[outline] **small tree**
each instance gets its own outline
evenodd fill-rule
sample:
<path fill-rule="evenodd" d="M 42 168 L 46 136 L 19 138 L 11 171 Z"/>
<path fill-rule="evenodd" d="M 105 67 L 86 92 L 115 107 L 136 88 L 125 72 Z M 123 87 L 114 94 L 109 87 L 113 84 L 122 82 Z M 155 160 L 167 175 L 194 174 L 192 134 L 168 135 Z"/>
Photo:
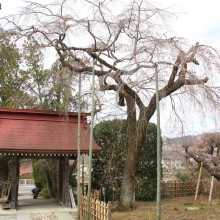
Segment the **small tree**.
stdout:
<path fill-rule="evenodd" d="M 119 200 L 121 185 L 123 174 L 125 159 L 124 155 L 126 154 L 128 137 L 127 122 L 126 120 L 111 120 L 102 122 L 95 126 L 94 132 L 94 136 L 97 143 L 101 146 L 102 150 L 99 154 L 95 156 L 93 162 L 92 183 L 93 187 L 101 190 L 105 189 L 105 195 L 107 200 Z M 157 129 L 155 124 L 149 123 L 149 130 L 145 140 L 142 149 L 140 162 L 136 178 L 136 199 L 141 200 L 154 199 L 156 194 L 156 173 L 157 167 L 156 156 L 157 158 L 156 149 L 156 145 Z"/>
<path fill-rule="evenodd" d="M 157 128 L 156 124 L 150 123 L 149 122 L 148 130 L 143 146 L 141 149 L 141 153 L 140 162 L 138 167 L 137 176 L 139 177 L 139 181 L 138 188 L 136 191 L 136 198 L 140 200 L 152 200 L 156 198 L 157 178 Z M 161 147 L 162 145 L 162 137 L 161 139 Z"/>
<path fill-rule="evenodd" d="M 94 188 L 101 189 L 105 188 L 106 198 L 108 200 L 118 200 L 121 186 L 121 182 L 123 174 L 123 170 L 125 157 L 124 156 L 127 150 L 126 148 L 128 139 L 127 134 L 127 124 L 126 120 L 113 120 L 111 121 L 106 121 L 102 122 L 95 126 L 94 131 L 94 137 L 97 143 L 102 149 L 102 151 L 94 157 L 93 164 L 92 181 L 92 185 Z"/>
<path fill-rule="evenodd" d="M 42 188 L 46 189 L 46 193 L 47 192 L 45 195 L 46 197 L 53 198 L 57 196 L 57 164 L 55 160 L 51 159 L 42 159 L 38 160 L 33 160 L 33 175 L 35 183 L 40 184 Z"/>

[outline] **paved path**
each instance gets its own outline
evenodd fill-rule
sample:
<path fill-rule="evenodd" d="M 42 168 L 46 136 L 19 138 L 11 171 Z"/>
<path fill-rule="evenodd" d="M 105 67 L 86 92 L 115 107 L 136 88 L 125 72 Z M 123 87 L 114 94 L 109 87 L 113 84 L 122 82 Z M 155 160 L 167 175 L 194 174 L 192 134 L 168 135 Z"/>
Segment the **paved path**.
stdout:
<path fill-rule="evenodd" d="M 75 220 L 76 218 L 76 216 L 68 213 L 60 212 L 47 212 L 43 213 L 25 213 L 7 214 L 0 214 L 0 220 Z"/>
<path fill-rule="evenodd" d="M 66 208 L 64 208 L 57 203 L 59 202 L 57 202 L 52 199 L 33 199 L 31 194 L 27 195 L 23 195 L 18 197 L 18 205 L 19 205 L 17 210 L 4 210 L 0 209 L 0 220 L 75 220 L 76 218 L 76 209 Z"/>
<path fill-rule="evenodd" d="M 16 220 L 16 216 L 13 214 L 1 215 L 0 213 L 0 220 Z"/>

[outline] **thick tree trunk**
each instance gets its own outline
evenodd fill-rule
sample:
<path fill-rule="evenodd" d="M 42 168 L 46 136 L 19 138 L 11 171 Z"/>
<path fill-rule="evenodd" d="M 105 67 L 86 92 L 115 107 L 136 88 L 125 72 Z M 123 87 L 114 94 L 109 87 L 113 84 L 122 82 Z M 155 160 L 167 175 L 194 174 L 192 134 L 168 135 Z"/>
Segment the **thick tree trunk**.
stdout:
<path fill-rule="evenodd" d="M 126 209 L 131 209 L 135 208 L 135 188 L 137 184 L 137 180 L 136 175 L 137 171 L 138 163 L 140 159 L 140 151 L 143 141 L 145 135 L 144 134 L 146 129 L 142 128 L 145 130 L 142 130 L 142 134 L 136 132 L 132 134 L 131 132 L 129 135 L 129 144 L 127 149 L 127 153 L 126 157 L 124 170 L 121 188 L 120 197 L 120 204 L 121 208 Z"/>
<path fill-rule="evenodd" d="M 137 162 L 137 158 L 136 153 L 132 152 L 134 151 L 134 147 L 130 145 L 130 146 L 128 149 L 127 157 L 125 163 L 124 174 L 122 182 L 120 198 L 120 206 L 123 208 L 134 208 L 135 202 L 135 187 L 136 183 L 135 178 L 136 174 Z"/>
<path fill-rule="evenodd" d="M 121 182 L 120 201 L 120 208 L 125 209 L 133 209 L 135 206 L 135 187 L 137 183 L 137 180 L 136 175 L 137 171 L 138 163 L 140 159 L 140 152 L 142 144 L 146 135 L 146 131 L 147 123 L 145 119 L 145 115 L 141 112 L 139 118 L 138 122 L 136 119 L 136 114 L 133 100 L 126 98 L 128 109 L 128 141 L 127 154 L 126 156 L 124 169 L 122 183 Z"/>

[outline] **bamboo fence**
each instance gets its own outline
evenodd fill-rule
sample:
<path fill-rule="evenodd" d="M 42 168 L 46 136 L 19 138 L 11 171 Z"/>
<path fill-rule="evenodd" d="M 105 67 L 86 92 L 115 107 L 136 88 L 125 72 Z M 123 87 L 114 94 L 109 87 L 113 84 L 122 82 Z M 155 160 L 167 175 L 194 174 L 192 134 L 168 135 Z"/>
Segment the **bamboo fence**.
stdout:
<path fill-rule="evenodd" d="M 110 220 L 111 218 L 111 206 L 110 202 L 108 203 L 106 203 L 97 199 L 93 198 L 91 198 L 90 203 L 91 201 L 90 208 L 90 213 L 87 213 L 87 196 L 85 195 L 83 196 L 81 196 L 80 203 L 80 213 L 81 217 L 83 220 L 86 219 L 87 215 L 89 215 L 89 219 L 92 220 Z"/>
<path fill-rule="evenodd" d="M 181 181 L 175 180 L 175 181 L 162 182 L 162 189 L 161 196 L 164 198 L 171 197 L 169 198 L 173 197 L 190 196 L 195 194 L 196 188 L 196 181 L 190 180 L 185 181 Z M 205 195 L 209 194 L 210 186 L 210 179 L 203 179 L 200 184 L 199 191 L 200 194 L 204 194 Z M 214 193 L 217 194 L 219 193 L 220 183 L 217 181 L 215 181 L 214 186 Z"/>

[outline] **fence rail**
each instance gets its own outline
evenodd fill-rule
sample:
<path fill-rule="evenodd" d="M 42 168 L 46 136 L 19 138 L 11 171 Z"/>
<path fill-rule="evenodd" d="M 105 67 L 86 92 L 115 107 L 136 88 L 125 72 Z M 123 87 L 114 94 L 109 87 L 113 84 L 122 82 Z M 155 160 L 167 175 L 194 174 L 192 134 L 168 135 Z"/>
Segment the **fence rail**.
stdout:
<path fill-rule="evenodd" d="M 90 212 L 89 214 L 90 218 L 88 219 L 93 220 L 110 220 L 111 218 L 111 206 L 110 202 L 108 203 L 106 203 L 97 199 L 93 198 L 91 198 L 90 203 Z M 87 196 L 85 195 L 80 197 L 80 214 L 83 220 L 86 219 L 87 214 Z"/>

